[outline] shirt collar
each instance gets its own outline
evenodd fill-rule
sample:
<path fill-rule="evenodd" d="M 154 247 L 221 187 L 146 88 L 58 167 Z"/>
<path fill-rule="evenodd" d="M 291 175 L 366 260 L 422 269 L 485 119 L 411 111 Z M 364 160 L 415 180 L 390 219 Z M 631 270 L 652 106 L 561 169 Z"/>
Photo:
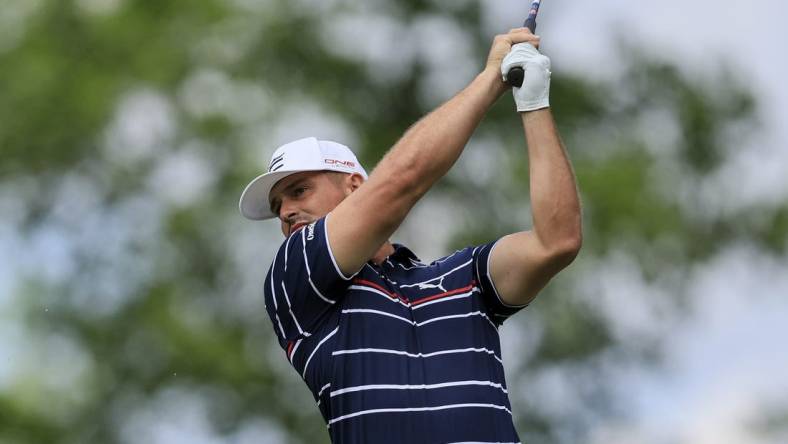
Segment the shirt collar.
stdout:
<path fill-rule="evenodd" d="M 409 263 L 411 258 L 417 262 L 421 262 L 419 258 L 408 248 L 402 244 L 394 243 L 392 244 L 396 250 L 387 258 L 401 263 Z"/>

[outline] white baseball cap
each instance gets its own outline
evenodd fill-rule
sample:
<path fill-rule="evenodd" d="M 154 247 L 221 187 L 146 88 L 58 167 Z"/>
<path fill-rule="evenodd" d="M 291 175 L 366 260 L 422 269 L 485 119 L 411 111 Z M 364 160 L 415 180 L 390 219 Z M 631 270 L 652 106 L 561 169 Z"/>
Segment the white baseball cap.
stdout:
<path fill-rule="evenodd" d="M 281 146 L 273 153 L 267 172 L 257 177 L 247 185 L 240 198 L 239 207 L 241 214 L 248 219 L 261 220 L 277 217 L 269 208 L 269 194 L 271 190 L 278 181 L 292 174 L 307 171 L 335 171 L 349 174 L 358 173 L 366 180 L 368 176 L 352 151 L 347 147 L 336 142 L 320 140 L 310 137 L 291 142 Z"/>

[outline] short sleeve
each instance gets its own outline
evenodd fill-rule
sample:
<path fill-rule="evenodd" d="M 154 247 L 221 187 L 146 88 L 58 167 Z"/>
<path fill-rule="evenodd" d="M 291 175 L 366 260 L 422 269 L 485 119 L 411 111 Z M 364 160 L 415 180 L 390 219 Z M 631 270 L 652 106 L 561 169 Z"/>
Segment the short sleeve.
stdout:
<path fill-rule="evenodd" d="M 287 238 L 280 247 L 267 274 L 264 287 L 265 305 L 281 345 L 285 347 L 288 342 L 301 338 L 310 336 L 336 305 L 339 300 L 345 293 L 353 276 L 344 276 L 337 265 L 328 242 L 324 217 L 298 230 Z"/>
<path fill-rule="evenodd" d="M 510 316 L 529 305 L 510 305 L 503 302 L 497 290 L 490 274 L 490 256 L 498 241 L 496 241 L 476 247 L 473 251 L 473 261 L 475 277 L 482 291 L 482 298 L 495 325 L 500 325 Z"/>

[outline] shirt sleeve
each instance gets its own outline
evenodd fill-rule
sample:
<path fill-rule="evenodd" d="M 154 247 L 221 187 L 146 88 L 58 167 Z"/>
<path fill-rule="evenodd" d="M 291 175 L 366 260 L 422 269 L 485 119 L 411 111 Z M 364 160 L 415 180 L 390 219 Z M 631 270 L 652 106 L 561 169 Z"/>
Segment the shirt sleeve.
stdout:
<path fill-rule="evenodd" d="M 265 306 L 283 349 L 289 343 L 297 339 L 310 336 L 345 294 L 353 276 L 344 276 L 337 265 L 328 242 L 324 217 L 298 230 L 289 236 L 280 247 L 267 274 L 264 287 Z"/>
<path fill-rule="evenodd" d="M 499 326 L 509 317 L 520 310 L 528 306 L 528 304 L 520 305 L 511 305 L 504 303 L 497 290 L 490 274 L 490 256 L 498 241 L 496 241 L 476 247 L 473 251 L 473 261 L 475 278 L 481 289 L 482 299 L 495 325 Z"/>

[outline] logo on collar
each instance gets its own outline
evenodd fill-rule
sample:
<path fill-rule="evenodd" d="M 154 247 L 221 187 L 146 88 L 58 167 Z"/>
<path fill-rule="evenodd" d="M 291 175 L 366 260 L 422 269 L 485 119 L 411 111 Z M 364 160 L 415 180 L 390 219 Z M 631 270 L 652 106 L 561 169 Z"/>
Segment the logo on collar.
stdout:
<path fill-rule="evenodd" d="M 314 232 L 315 226 L 317 222 L 315 222 L 317 221 L 313 222 L 307 226 L 307 235 L 306 239 L 308 240 L 312 240 L 314 237 Z"/>

